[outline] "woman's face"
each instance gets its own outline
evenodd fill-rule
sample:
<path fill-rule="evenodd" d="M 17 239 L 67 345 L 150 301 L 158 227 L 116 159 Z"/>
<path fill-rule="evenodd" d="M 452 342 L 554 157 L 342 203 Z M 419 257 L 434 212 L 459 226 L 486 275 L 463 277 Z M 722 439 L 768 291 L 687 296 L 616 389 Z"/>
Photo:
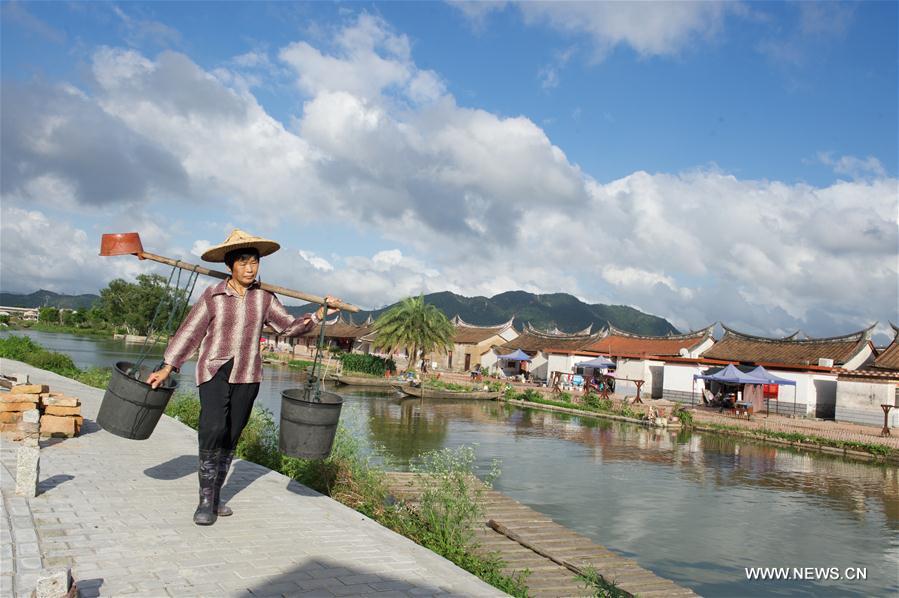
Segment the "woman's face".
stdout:
<path fill-rule="evenodd" d="M 232 275 L 242 286 L 249 286 L 255 279 L 258 274 L 259 268 L 259 258 L 251 253 L 246 255 L 240 255 L 234 262 L 231 268 Z"/>

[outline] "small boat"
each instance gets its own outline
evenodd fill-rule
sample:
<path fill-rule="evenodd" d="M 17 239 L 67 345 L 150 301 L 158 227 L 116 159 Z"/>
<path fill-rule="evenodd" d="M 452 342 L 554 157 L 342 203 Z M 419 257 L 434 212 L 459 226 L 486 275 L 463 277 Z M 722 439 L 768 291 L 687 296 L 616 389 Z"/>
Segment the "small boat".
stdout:
<path fill-rule="evenodd" d="M 395 389 L 407 395 L 422 398 L 451 399 L 474 400 L 497 400 L 502 393 L 501 391 L 454 391 L 442 389 L 438 389 L 416 386 L 409 384 L 398 385 L 394 384 Z"/>
<path fill-rule="evenodd" d="M 396 382 L 388 378 L 375 378 L 363 376 L 357 376 L 338 374 L 336 377 L 336 381 L 341 384 L 355 386 L 380 387 L 388 388 L 396 384 Z"/>

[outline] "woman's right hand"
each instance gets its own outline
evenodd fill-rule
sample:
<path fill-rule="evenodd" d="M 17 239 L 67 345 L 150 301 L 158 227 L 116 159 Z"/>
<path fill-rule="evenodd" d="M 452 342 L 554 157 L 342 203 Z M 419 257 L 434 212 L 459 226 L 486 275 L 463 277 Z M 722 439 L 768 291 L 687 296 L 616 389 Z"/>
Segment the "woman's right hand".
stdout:
<path fill-rule="evenodd" d="M 145 382 L 155 389 L 166 380 L 172 371 L 172 367 L 169 365 L 165 365 L 164 367 L 157 371 L 151 373 Z"/>

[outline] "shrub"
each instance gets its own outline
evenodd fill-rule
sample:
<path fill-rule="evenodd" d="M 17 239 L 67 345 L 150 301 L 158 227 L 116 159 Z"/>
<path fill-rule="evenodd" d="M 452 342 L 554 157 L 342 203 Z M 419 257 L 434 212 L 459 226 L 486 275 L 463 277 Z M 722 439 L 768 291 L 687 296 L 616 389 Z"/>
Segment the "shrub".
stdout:
<path fill-rule="evenodd" d="M 341 361 L 343 370 L 349 372 L 358 372 L 383 377 L 387 372 L 396 370 L 396 363 L 391 359 L 369 354 L 349 353 L 343 353 L 336 357 Z"/>
<path fill-rule="evenodd" d="M 570 392 L 564 391 L 560 393 L 559 397 L 562 402 L 569 403 L 572 401 L 572 396 Z"/>

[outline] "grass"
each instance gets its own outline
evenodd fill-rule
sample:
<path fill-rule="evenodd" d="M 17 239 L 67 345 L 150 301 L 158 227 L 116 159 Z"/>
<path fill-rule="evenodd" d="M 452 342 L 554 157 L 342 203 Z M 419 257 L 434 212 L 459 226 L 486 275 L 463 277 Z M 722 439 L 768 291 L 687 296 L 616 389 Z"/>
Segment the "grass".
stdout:
<path fill-rule="evenodd" d="M 314 365 L 313 361 L 303 360 L 290 360 L 285 363 L 288 367 L 296 369 L 305 369 Z"/>
<path fill-rule="evenodd" d="M 597 572 L 595 568 L 591 566 L 586 569 L 578 578 L 584 583 L 585 589 L 593 590 L 593 596 L 600 598 L 627 598 L 632 595 L 620 589 L 614 581 L 608 581 Z"/>
<path fill-rule="evenodd" d="M 708 428 L 725 433 L 742 435 L 762 439 L 773 439 L 796 443 L 841 449 L 845 449 L 868 453 L 875 456 L 899 459 L 899 451 L 881 444 L 839 440 L 813 435 L 794 432 L 786 432 L 764 429 L 750 429 L 722 424 L 702 423 L 703 428 Z"/>
<path fill-rule="evenodd" d="M 0 357 L 21 361 L 38 368 L 47 370 L 97 388 L 104 388 L 108 385 L 111 374 L 111 369 L 103 368 L 92 368 L 85 370 L 76 367 L 69 355 L 48 351 L 41 346 L 25 336 L 11 335 L 0 340 Z"/>
<path fill-rule="evenodd" d="M 549 399 L 537 391 L 530 389 L 520 393 L 510 389 L 505 392 L 504 398 L 508 400 L 519 400 L 533 403 L 579 410 L 588 414 L 605 415 L 612 415 L 634 419 L 639 419 L 642 414 L 626 405 L 621 406 L 616 408 L 611 400 L 602 400 L 596 395 L 591 393 L 586 395 L 582 403 L 574 406 L 570 401 L 565 401 L 563 396 L 561 401 Z"/>
<path fill-rule="evenodd" d="M 385 472 L 372 464 L 361 449 L 358 431 L 339 425 L 331 454 L 325 460 L 306 460 L 283 456 L 278 449 L 278 429 L 270 412 L 255 407 L 236 450 L 237 457 L 255 462 L 281 473 L 364 514 L 453 562 L 503 591 L 515 596 L 527 596 L 527 590 L 523 576 L 510 577 L 501 573 L 504 563 L 495 556 L 478 554 L 471 529 L 481 512 L 477 500 L 480 483 L 473 483 L 474 452 L 470 449 L 448 450 L 424 454 L 416 465 L 426 487 L 418 506 L 392 500 L 387 485 Z M 179 392 L 169 403 L 165 413 L 196 429 L 199 422 L 199 400 L 193 395 Z"/>
<path fill-rule="evenodd" d="M 20 322 L 11 324 L 11 329 L 30 330 L 52 333 L 63 333 L 100 338 L 111 338 L 113 334 L 113 329 L 109 328 L 100 328 L 76 326 L 71 326 L 42 322 Z"/>

